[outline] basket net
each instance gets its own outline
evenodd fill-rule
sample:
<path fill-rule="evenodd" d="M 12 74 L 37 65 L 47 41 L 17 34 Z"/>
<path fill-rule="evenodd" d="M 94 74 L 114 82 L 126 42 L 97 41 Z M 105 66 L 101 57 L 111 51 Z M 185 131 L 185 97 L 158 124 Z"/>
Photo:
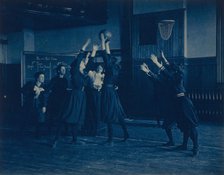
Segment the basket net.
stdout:
<path fill-rule="evenodd" d="M 158 25 L 159 31 L 162 39 L 164 40 L 168 40 L 170 37 L 172 33 L 173 25 L 174 27 L 175 21 L 173 20 L 163 20 L 159 22 Z"/>

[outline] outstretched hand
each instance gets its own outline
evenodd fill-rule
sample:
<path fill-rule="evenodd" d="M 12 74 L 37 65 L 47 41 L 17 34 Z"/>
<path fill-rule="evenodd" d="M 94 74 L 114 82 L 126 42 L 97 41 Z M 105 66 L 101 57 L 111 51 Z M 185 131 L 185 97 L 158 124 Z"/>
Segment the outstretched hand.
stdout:
<path fill-rule="evenodd" d="M 158 58 L 153 54 L 151 54 L 150 58 L 153 62 L 154 63 L 158 63 Z"/>
<path fill-rule="evenodd" d="M 105 37 L 103 31 L 100 35 L 101 41 L 105 42 Z"/>
<path fill-rule="evenodd" d="M 91 39 L 89 38 L 88 38 L 85 44 L 85 45 L 89 45 L 91 43 Z"/>
<path fill-rule="evenodd" d="M 91 39 L 89 37 L 84 44 L 82 48 L 83 51 L 85 51 L 87 47 L 91 42 Z"/>
<path fill-rule="evenodd" d="M 93 44 L 93 50 L 97 51 L 99 48 L 100 47 L 96 44 Z"/>
<path fill-rule="evenodd" d="M 169 63 L 165 56 L 164 55 L 163 51 L 161 49 L 161 56 L 164 62 L 168 65 L 169 65 Z"/>
<path fill-rule="evenodd" d="M 89 61 L 89 57 L 91 53 L 89 51 L 86 55 L 85 59 L 83 60 L 85 65 L 87 65 L 88 61 Z"/>
<path fill-rule="evenodd" d="M 164 53 L 161 49 L 160 54 L 161 52 L 161 57 L 164 58 L 165 58 Z"/>
<path fill-rule="evenodd" d="M 91 53 L 89 51 L 86 56 L 86 59 L 88 59 Z"/>
<path fill-rule="evenodd" d="M 155 65 L 160 68 L 163 66 L 162 64 L 158 62 L 158 58 L 153 54 L 152 53 L 150 58 Z"/>
<path fill-rule="evenodd" d="M 151 72 L 150 71 L 148 67 L 144 62 L 141 66 L 140 64 L 140 68 L 143 72 L 147 73 Z"/>

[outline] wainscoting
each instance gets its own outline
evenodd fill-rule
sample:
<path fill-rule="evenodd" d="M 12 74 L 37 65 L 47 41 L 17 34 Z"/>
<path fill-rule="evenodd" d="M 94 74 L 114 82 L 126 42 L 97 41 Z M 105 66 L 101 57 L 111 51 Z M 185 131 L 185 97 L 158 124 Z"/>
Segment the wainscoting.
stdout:
<path fill-rule="evenodd" d="M 181 58 L 172 59 L 172 61 L 184 63 L 185 67 L 185 85 L 187 92 L 187 94 L 194 104 L 197 112 L 201 120 L 219 121 L 224 119 L 224 90 L 223 85 L 216 83 L 217 78 L 216 73 L 216 58 L 214 57 L 185 59 Z M 155 118 L 156 109 L 158 105 L 154 100 L 154 91 L 153 83 L 140 69 L 140 64 L 145 61 L 155 73 L 157 71 L 150 61 L 145 59 L 141 61 L 135 61 L 133 65 L 133 79 L 129 97 L 131 97 L 132 101 L 133 102 L 129 102 L 129 115 L 144 119 L 151 119 Z"/>
<path fill-rule="evenodd" d="M 10 114 L 18 114 L 19 110 L 20 112 L 21 104 L 21 93 L 20 95 L 21 87 L 20 83 L 21 81 L 21 70 L 20 72 L 21 67 L 20 64 L 0 64 L 0 120 L 3 121 L 9 121 L 14 119 L 10 117 L 13 116 Z"/>
<path fill-rule="evenodd" d="M 219 121 L 224 119 L 224 85 L 216 83 L 216 57 L 184 59 L 180 57 L 172 60 L 173 61 L 185 64 L 185 86 L 187 91 L 187 95 L 191 98 L 196 108 L 198 114 L 201 120 Z M 155 73 L 156 69 L 149 59 L 140 59 L 142 60 L 134 59 L 139 61 L 132 61 L 132 70 L 130 71 L 124 69 L 121 71 L 120 84 L 118 92 L 123 106 L 128 116 L 132 118 L 141 119 L 155 119 L 156 108 L 160 105 L 154 100 L 154 87 L 153 83 L 140 69 L 140 64 L 146 62 Z M 1 70 L 0 79 L 0 109 L 1 119 L 3 119 L 3 114 L 15 112 L 14 113 L 19 112 L 21 100 L 20 97 L 20 65 L 6 65 L 0 64 L 0 72 Z M 127 79 L 129 73 L 133 77 Z M 123 68 L 127 64 L 131 63 L 124 63 Z"/>
<path fill-rule="evenodd" d="M 186 67 L 186 84 L 187 92 L 188 96 L 192 99 L 192 101 L 194 104 L 198 114 L 201 120 L 223 120 L 224 118 L 224 91 L 223 84 L 221 84 L 217 83 L 217 64 L 216 57 L 208 57 L 204 58 L 197 58 L 185 59 Z"/>
<path fill-rule="evenodd" d="M 191 89 L 187 94 L 194 104 L 198 115 L 201 120 L 220 121 L 224 119 L 224 88 L 222 87 L 218 87 L 220 88 L 210 89 Z"/>

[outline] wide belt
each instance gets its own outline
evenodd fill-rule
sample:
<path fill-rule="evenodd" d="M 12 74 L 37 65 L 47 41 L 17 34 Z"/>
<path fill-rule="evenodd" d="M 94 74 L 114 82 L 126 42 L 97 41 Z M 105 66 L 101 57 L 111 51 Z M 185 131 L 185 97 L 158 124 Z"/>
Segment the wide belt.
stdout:
<path fill-rule="evenodd" d="M 114 85 L 112 84 L 107 84 L 104 86 L 109 87 L 114 87 Z"/>
<path fill-rule="evenodd" d="M 185 93 L 179 93 L 175 96 L 180 97 L 186 96 L 185 95 Z"/>

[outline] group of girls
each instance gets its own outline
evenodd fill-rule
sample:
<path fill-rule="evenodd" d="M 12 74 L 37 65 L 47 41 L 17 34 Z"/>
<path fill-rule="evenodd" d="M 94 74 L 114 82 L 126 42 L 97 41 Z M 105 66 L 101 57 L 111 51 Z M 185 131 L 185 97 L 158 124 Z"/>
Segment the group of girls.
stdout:
<path fill-rule="evenodd" d="M 64 66 L 60 64 L 57 68 L 58 75 L 52 79 L 48 88 L 43 88 L 44 80 L 44 72 L 37 72 L 36 74 L 34 83 L 30 86 L 29 90 L 23 87 L 23 91 L 26 97 L 29 91 L 29 99 L 26 108 L 32 109 L 32 115 L 36 115 L 37 125 L 36 135 L 40 135 L 39 128 L 45 121 L 40 119 L 46 111 L 48 127 L 50 129 L 55 121 L 56 123 L 56 131 L 53 142 L 52 147 L 55 148 L 58 142 L 58 140 L 63 130 L 64 126 L 72 133 L 72 143 L 76 143 L 77 141 L 78 132 L 83 128 L 85 133 L 85 129 L 92 127 L 89 134 L 96 135 L 99 129 L 99 121 L 103 121 L 107 126 L 108 138 L 106 143 L 113 144 L 113 129 L 112 124 L 117 121 L 122 127 L 124 135 L 123 141 L 126 141 L 129 137 L 126 125 L 124 119 L 126 115 L 121 104 L 117 91 L 117 81 L 120 68 L 120 59 L 117 58 L 111 55 L 110 48 L 110 44 L 111 34 L 104 31 L 100 32 L 100 37 L 102 50 L 100 51 L 103 59 L 104 65 L 95 65 L 94 58 L 99 48 L 98 45 L 93 44 L 92 52 L 85 52 L 91 41 L 89 38 L 82 47 L 77 56 L 72 63 L 70 68 L 71 82 L 72 89 L 70 93 L 67 92 L 68 82 L 65 76 L 66 71 Z M 48 101 L 46 101 L 47 92 L 51 92 L 49 94 Z M 93 122 L 92 126 L 89 125 Z"/>
<path fill-rule="evenodd" d="M 91 135 L 97 135 L 99 130 L 99 121 L 103 121 L 107 126 L 108 135 L 107 144 L 113 144 L 113 129 L 112 124 L 118 121 L 123 131 L 123 141 L 126 141 L 129 137 L 128 131 L 124 119 L 126 115 L 121 104 L 117 91 L 117 83 L 120 67 L 120 59 L 111 55 L 110 46 L 111 33 L 102 32 L 100 32 L 101 48 L 101 57 L 103 58 L 104 66 L 100 65 L 95 65 L 94 58 L 100 47 L 94 44 L 91 53 L 85 51 L 91 42 L 89 38 L 82 47 L 77 56 L 72 63 L 70 68 L 72 90 L 71 93 L 67 93 L 68 82 L 65 76 L 66 71 L 65 66 L 61 65 L 57 66 L 57 71 L 58 75 L 52 79 L 49 87 L 50 93 L 46 104 L 46 90 L 43 86 L 44 80 L 44 72 L 38 72 L 35 76 L 35 81 L 30 87 L 30 91 L 24 90 L 23 91 L 27 99 L 25 104 L 33 113 L 38 121 L 37 130 L 37 136 L 39 133 L 39 128 L 43 122 L 44 113 L 46 112 L 48 117 L 49 129 L 55 120 L 57 124 L 56 131 L 52 145 L 55 149 L 64 126 L 68 127 L 72 134 L 72 143 L 77 143 L 77 138 L 79 130 L 84 126 L 84 128 L 89 128 L 91 123 L 96 123 L 91 126 L 90 131 Z M 183 144 L 177 148 L 186 151 L 189 136 L 193 143 L 193 156 L 198 155 L 198 133 L 196 128 L 198 124 L 198 119 L 195 112 L 194 107 L 191 101 L 185 94 L 185 89 L 183 85 L 183 72 L 181 68 L 175 64 L 169 63 L 161 51 L 162 63 L 160 63 L 155 55 L 151 55 L 151 60 L 158 68 L 158 73 L 154 74 L 144 62 L 141 66 L 141 70 L 145 72 L 156 85 L 155 87 L 165 90 L 160 94 L 166 103 L 160 104 L 163 109 L 164 117 L 163 126 L 167 134 L 169 141 L 163 146 L 174 146 L 172 132 L 172 128 L 175 122 L 183 133 Z"/>

